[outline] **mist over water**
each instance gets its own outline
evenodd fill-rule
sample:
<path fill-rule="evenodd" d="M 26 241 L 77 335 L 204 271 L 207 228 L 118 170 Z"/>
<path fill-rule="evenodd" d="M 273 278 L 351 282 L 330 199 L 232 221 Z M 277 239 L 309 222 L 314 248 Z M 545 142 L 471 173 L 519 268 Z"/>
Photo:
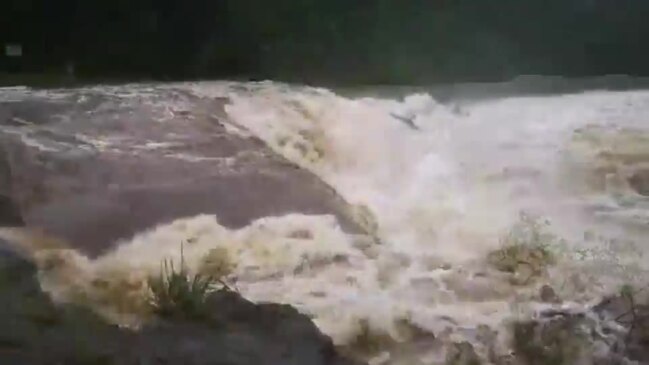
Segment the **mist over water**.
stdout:
<path fill-rule="evenodd" d="M 178 242 L 188 241 L 184 255 L 190 270 L 208 273 L 228 267 L 230 281 L 247 297 L 255 301 L 290 303 L 313 318 L 318 326 L 340 346 L 353 347 L 364 334 L 389 338 L 391 355 L 372 353 L 373 357 L 397 364 L 443 358 L 439 348 L 432 346 L 405 354 L 399 350 L 431 333 L 450 340 L 469 340 L 482 352 L 479 329 L 486 325 L 499 331 L 497 342 L 504 353 L 509 319 L 525 318 L 552 304 L 542 303 L 538 295 L 541 285 L 551 285 L 567 307 L 577 308 L 594 303 L 625 284 L 642 283 L 649 269 L 646 238 L 649 228 L 649 170 L 649 91 L 592 91 L 560 95 L 436 99 L 428 93 L 398 91 L 404 97 L 376 97 L 377 92 L 348 91 L 338 94 L 330 90 L 273 83 L 220 83 L 174 84 L 206 98 L 228 97 L 226 111 L 234 132 L 257 136 L 282 156 L 319 176 L 352 205 L 352 213 L 372 237 L 353 236 L 342 231 L 333 217 L 296 215 L 263 218 L 240 230 L 230 230 L 220 225 L 216 216 L 191 217 L 142 233 L 107 255 L 91 261 L 73 252 L 56 252 L 66 264 L 42 273 L 44 287 L 62 300 L 75 300 L 80 296 L 117 322 L 134 323 L 140 314 L 138 304 L 117 304 L 96 281 L 127 282 L 134 293 L 139 293 L 147 276 L 156 273 L 165 257 L 179 259 Z M 542 231 L 544 242 L 558 259 L 534 280 L 526 281 L 498 271 L 488 261 L 489 254 L 505 245 L 509 233 L 528 235 L 531 229 Z M 43 253 L 42 262 L 51 262 L 53 253 Z"/>

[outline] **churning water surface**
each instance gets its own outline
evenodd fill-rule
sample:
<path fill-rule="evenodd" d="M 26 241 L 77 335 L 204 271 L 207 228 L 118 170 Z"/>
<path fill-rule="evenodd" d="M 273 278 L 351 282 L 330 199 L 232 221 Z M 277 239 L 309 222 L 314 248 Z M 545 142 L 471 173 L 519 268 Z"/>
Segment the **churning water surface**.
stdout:
<path fill-rule="evenodd" d="M 240 230 L 227 230 L 212 216 L 189 217 L 141 234 L 109 254 L 92 261 L 76 255 L 73 272 L 85 271 L 87 276 L 68 273 L 43 279 L 46 286 L 63 298 L 79 291 L 93 292 L 89 277 L 127 277 L 134 282 L 158 271 L 163 258 L 178 256 L 178 242 L 189 240 L 184 256 L 190 270 L 209 270 L 204 257 L 213 256 L 212 264 L 228 266 L 232 283 L 251 300 L 290 303 L 309 315 L 339 346 L 353 346 L 363 336 L 390 339 L 393 355 L 374 353 L 375 361 L 398 361 L 395 349 L 428 333 L 474 343 L 480 352 L 480 328 L 496 329 L 506 352 L 506 322 L 516 318 L 525 318 L 552 304 L 541 303 L 538 292 L 541 285 L 550 285 L 563 300 L 564 308 L 590 305 L 625 284 L 642 283 L 649 268 L 647 233 L 649 226 L 649 91 L 595 91 L 561 95 L 497 97 L 488 99 L 439 102 L 425 92 L 399 97 L 342 96 L 330 90 L 266 82 L 262 83 L 200 83 L 179 85 L 202 97 L 227 97 L 226 111 L 234 132 L 258 136 L 279 154 L 320 177 L 352 205 L 352 212 L 372 237 L 353 236 L 342 231 L 333 217 L 296 215 L 263 218 Z M 522 243 L 538 237 L 557 259 L 542 273 L 528 272 L 535 280 L 520 280 L 493 267 L 488 255 L 510 242 L 514 235 Z M 437 349 L 425 346 L 414 352 L 419 362 L 435 361 Z M 118 320 L 124 314 L 102 301 L 98 301 Z"/>

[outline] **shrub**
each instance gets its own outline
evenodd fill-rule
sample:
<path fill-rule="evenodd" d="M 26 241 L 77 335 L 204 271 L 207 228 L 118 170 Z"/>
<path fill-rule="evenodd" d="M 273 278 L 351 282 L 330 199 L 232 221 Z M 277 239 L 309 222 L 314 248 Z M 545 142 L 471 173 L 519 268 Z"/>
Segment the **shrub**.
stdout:
<path fill-rule="evenodd" d="M 542 274 L 546 267 L 555 263 L 556 259 L 550 248 L 557 243 L 557 238 L 546 230 L 547 222 L 541 223 L 536 219 L 525 214 L 521 214 L 519 222 L 505 235 L 501 241 L 501 248 L 488 254 L 488 262 L 493 266 L 500 271 L 516 274 L 520 274 L 526 277 L 515 280 L 523 284 L 527 283 L 533 278 Z"/>

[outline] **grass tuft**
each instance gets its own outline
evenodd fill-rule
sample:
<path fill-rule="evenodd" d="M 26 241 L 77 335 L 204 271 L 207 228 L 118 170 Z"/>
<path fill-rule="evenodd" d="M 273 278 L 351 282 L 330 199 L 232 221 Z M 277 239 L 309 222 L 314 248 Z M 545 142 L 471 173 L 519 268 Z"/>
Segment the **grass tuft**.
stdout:
<path fill-rule="evenodd" d="M 183 247 L 181 244 L 181 262 L 178 271 L 174 266 L 173 260 L 164 260 L 161 266 L 160 275 L 148 278 L 148 285 L 150 289 L 151 295 L 149 302 L 152 309 L 153 313 L 163 318 L 186 319 L 196 319 L 204 317 L 207 309 L 205 304 L 208 294 L 214 290 L 219 284 L 229 290 L 229 287 L 223 283 L 220 277 L 205 275 L 198 273 L 193 275 L 188 272 L 184 262 Z"/>

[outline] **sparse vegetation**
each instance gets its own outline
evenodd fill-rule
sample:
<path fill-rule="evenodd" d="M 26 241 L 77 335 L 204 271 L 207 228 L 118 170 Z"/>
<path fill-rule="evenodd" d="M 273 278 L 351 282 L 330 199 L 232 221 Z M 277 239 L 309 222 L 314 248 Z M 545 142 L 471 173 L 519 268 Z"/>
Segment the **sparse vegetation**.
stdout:
<path fill-rule="evenodd" d="M 187 269 L 184 262 L 183 246 L 181 244 L 181 258 L 180 269 L 176 270 L 172 260 L 164 260 L 161 266 L 161 270 L 159 275 L 148 279 L 148 285 L 150 289 L 151 295 L 149 302 L 154 314 L 164 318 L 171 318 L 194 319 L 203 317 L 205 314 L 205 304 L 207 296 L 219 283 L 223 288 L 230 289 L 219 277 L 206 275 L 198 273 L 194 274 L 190 274 Z"/>
<path fill-rule="evenodd" d="M 521 284 L 527 284 L 534 278 L 542 275 L 546 267 L 555 263 L 557 259 L 550 248 L 558 239 L 552 234 L 546 231 L 546 227 L 550 224 L 547 222 L 541 222 L 537 219 L 524 213 L 521 213 L 519 222 L 505 235 L 501 241 L 501 248 L 489 254 L 487 260 L 492 266 L 501 271 L 516 275 L 515 282 Z"/>
<path fill-rule="evenodd" d="M 531 247 L 524 245 L 514 245 L 510 246 L 506 246 L 496 251 L 492 252 L 489 256 L 490 263 L 500 271 L 515 273 L 520 267 L 520 265 L 528 265 L 534 267 L 553 263 L 554 261 L 553 255 L 545 247 Z"/>

